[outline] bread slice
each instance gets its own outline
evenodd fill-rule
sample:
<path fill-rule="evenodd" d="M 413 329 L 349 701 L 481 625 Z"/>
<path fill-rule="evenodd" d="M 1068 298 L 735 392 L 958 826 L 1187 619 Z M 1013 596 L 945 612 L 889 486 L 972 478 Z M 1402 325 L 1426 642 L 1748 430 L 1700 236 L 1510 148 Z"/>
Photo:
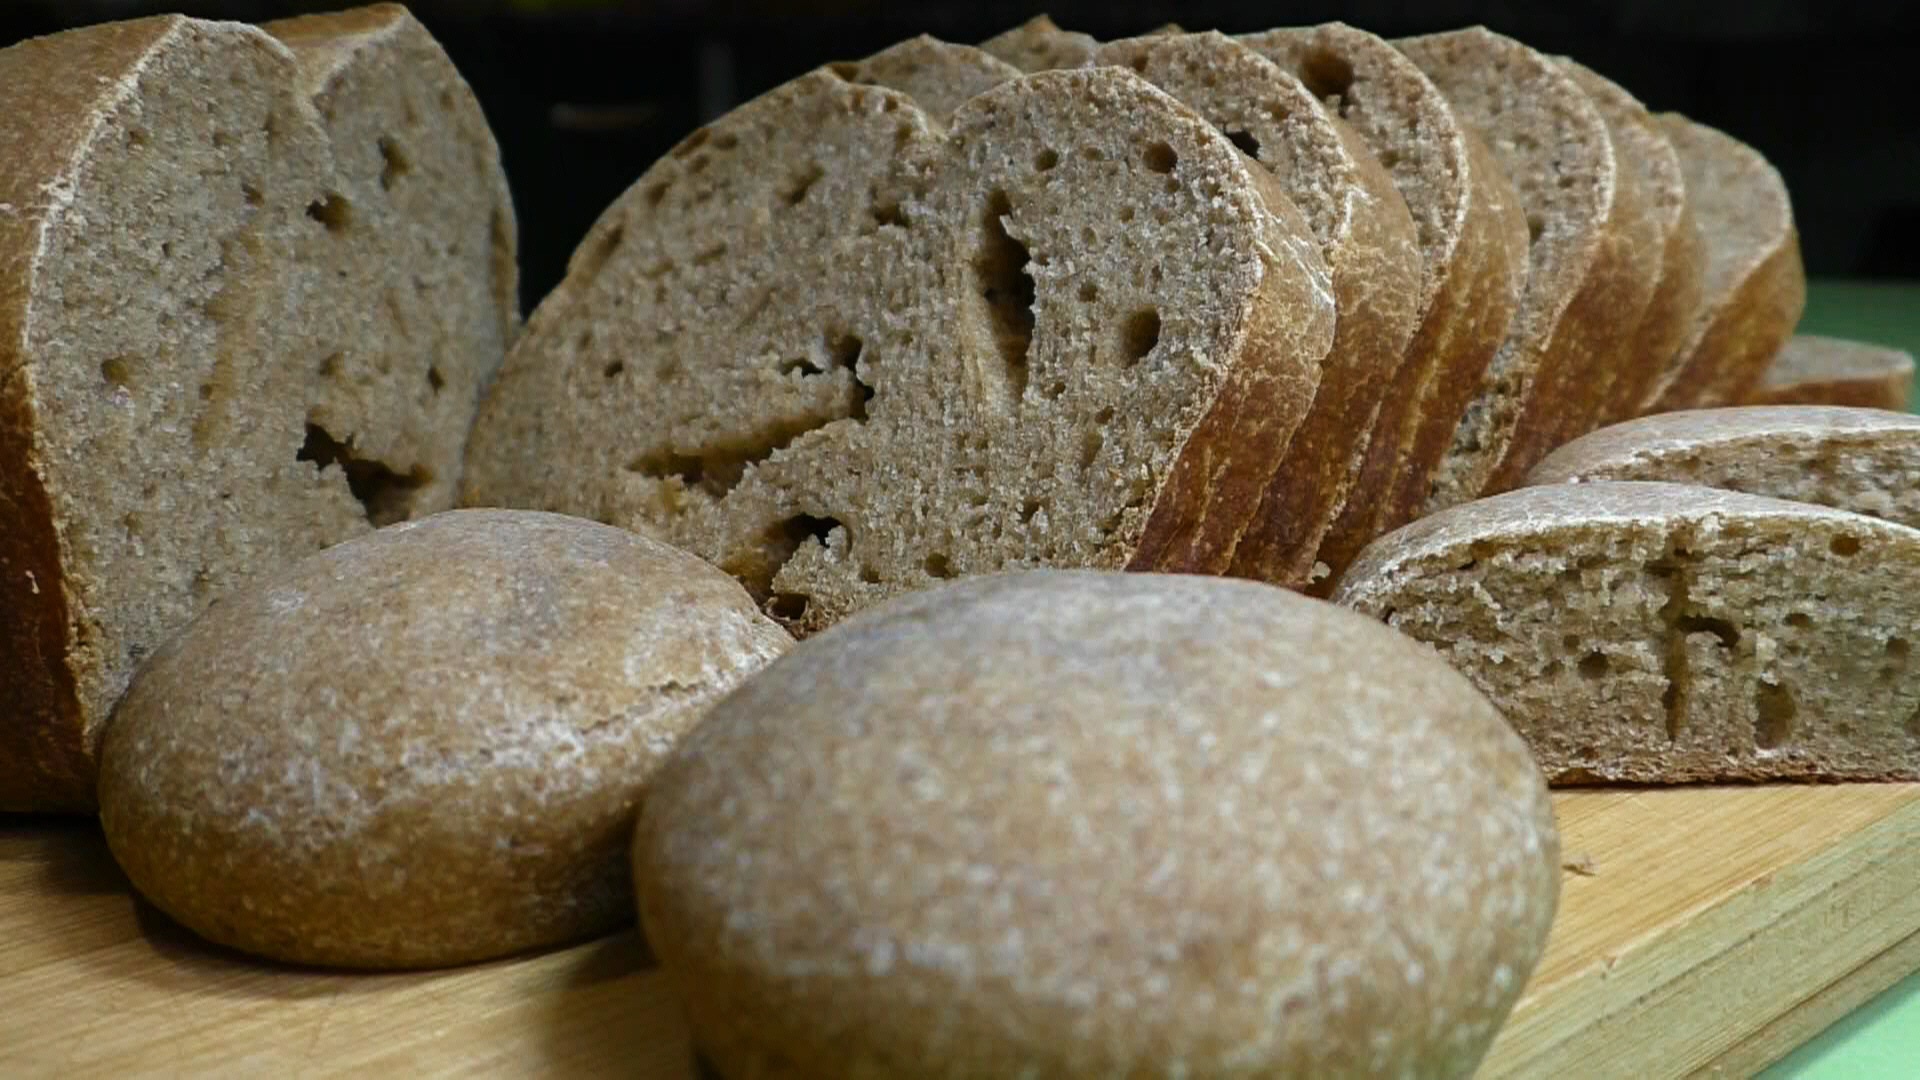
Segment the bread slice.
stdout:
<path fill-rule="evenodd" d="M 776 89 L 690 136 L 609 209 L 576 254 L 566 280 L 537 310 L 482 411 L 469 451 L 468 502 L 556 510 L 657 534 L 731 571 L 777 616 L 806 633 L 880 598 L 958 575 L 1041 564 L 1223 572 L 1276 461 L 1312 398 L 1334 321 L 1329 278 L 1311 235 L 1274 216 L 1257 168 L 1201 118 L 1126 70 L 1106 68 L 1023 76 L 967 101 L 945 131 L 900 93 L 846 82 L 829 67 Z"/>
<path fill-rule="evenodd" d="M 1704 298 L 1669 379 L 1655 391 L 1654 412 L 1739 403 L 1762 380 L 1768 362 L 1790 338 L 1804 308 L 1806 285 L 1787 188 L 1775 169 L 1755 151 L 1726 134 L 1669 112 L 1659 117 L 1679 156 L 1707 249 Z"/>
<path fill-rule="evenodd" d="M 860 61 L 834 64 L 837 74 L 855 84 L 885 86 L 910 96 L 926 114 L 944 122 L 966 100 L 1022 73 L 1020 69 L 977 47 L 945 42 L 924 34 L 889 47 Z"/>
<path fill-rule="evenodd" d="M 1705 271 L 1705 246 L 1689 203 L 1684 174 L 1670 138 L 1639 101 L 1614 82 L 1563 56 L 1557 61 L 1597 106 L 1647 207 L 1637 233 L 1626 242 L 1657 247 L 1660 257 L 1656 273 L 1643 282 L 1647 294 L 1640 302 L 1637 326 L 1611 365 L 1613 382 L 1599 419 L 1608 424 L 1642 414 L 1680 348 L 1701 303 Z"/>
<path fill-rule="evenodd" d="M 1768 365 L 1760 384 L 1746 396 L 1751 404 L 1818 404 L 1865 407 L 1903 411 L 1909 407 L 1914 381 L 1914 361 L 1912 355 L 1900 349 L 1854 341 L 1814 335 L 1798 335 L 1790 339 Z"/>
<path fill-rule="evenodd" d="M 1335 337 L 1312 406 L 1279 459 L 1255 520 L 1234 553 L 1231 574 L 1299 588 L 1309 584 L 1325 532 L 1349 497 L 1368 499 L 1374 493 L 1350 491 L 1383 395 L 1413 330 L 1421 269 L 1412 220 L 1389 176 L 1353 131 L 1337 121 L 1299 80 L 1230 38 L 1211 32 L 1200 34 L 1158 34 L 1108 43 L 1095 53 L 1092 64 L 1128 67 L 1198 112 L 1269 171 L 1312 230 L 1331 273 L 1337 312 Z"/>
<path fill-rule="evenodd" d="M 1024 72 L 1034 72 L 1084 67 L 1100 44 L 1089 34 L 1061 29 L 1047 14 L 1040 14 L 1017 26 L 982 42 L 980 48 Z"/>
<path fill-rule="evenodd" d="M 1397 44 L 1447 96 L 1458 114 L 1486 139 L 1520 196 L 1532 235 L 1526 291 L 1508 333 L 1478 386 L 1437 473 L 1426 505 L 1429 511 L 1520 483 L 1528 469 L 1561 440 L 1596 423 L 1610 380 L 1606 373 L 1618 357 L 1618 327 L 1638 316 L 1634 301 L 1657 268 L 1660 252 L 1630 245 L 1643 210 L 1600 112 L 1557 63 L 1524 45 L 1480 27 L 1404 40 Z"/>
<path fill-rule="evenodd" d="M 1788 405 L 1735 407 L 1656 414 L 1598 430 L 1555 451 L 1531 473 L 1529 484 L 1608 480 L 1658 480 L 1706 486 L 1825 505 L 1920 527 L 1920 417 L 1877 409 Z"/>
<path fill-rule="evenodd" d="M 1485 146 L 1419 68 L 1384 39 L 1340 22 L 1313 27 L 1270 30 L 1237 39 L 1301 79 L 1367 145 L 1391 177 L 1412 215 L 1423 271 L 1414 291 L 1418 328 L 1393 369 L 1350 496 L 1321 543 L 1318 559 L 1330 572 L 1314 589 L 1322 594 L 1369 539 L 1414 517 L 1428 497 L 1431 481 L 1479 380 L 1506 334 L 1527 279 L 1527 238 L 1525 215 L 1512 186 Z"/>
<path fill-rule="evenodd" d="M 282 27 L 295 48 L 256 28 L 170 17 L 111 24 L 30 41 L 0 52 L 0 120 L 12 163 L 0 178 L 0 248 L 15 267 L 0 298 L 0 658 L 0 809 L 90 810 L 96 732 L 142 657 L 219 595 L 265 570 L 385 522 L 441 508 L 452 501 L 470 418 L 515 320 L 514 223 L 495 149 L 475 102 L 436 45 L 402 9 L 390 6 Z"/>
<path fill-rule="evenodd" d="M 1920 779 L 1920 665 L 1911 654 L 1920 629 L 1920 530 L 1826 507 L 1674 483 L 1597 482 L 1534 487 L 1452 508 L 1381 539 L 1354 566 L 1335 598 L 1435 647 L 1489 696 L 1528 743 L 1553 782 L 1808 779 Z"/>

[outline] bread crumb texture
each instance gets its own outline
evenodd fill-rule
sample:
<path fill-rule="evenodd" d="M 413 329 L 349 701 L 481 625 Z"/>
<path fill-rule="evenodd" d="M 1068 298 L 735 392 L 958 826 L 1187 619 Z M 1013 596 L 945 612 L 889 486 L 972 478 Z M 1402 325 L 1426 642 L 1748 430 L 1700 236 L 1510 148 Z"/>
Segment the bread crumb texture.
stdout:
<path fill-rule="evenodd" d="M 1484 698 L 1422 646 L 1332 606 L 1251 582 L 1170 575 L 1043 571 L 984 577 L 898 599 L 801 644 L 724 701 L 659 774 L 642 816 L 634 851 L 644 930 L 684 999 L 697 1043 L 726 1076 L 1468 1075 L 1535 965 L 1557 901 L 1560 855 L 1544 783 L 1522 745 Z"/>
<path fill-rule="evenodd" d="M 689 555 L 621 530 L 540 512 L 458 511 L 381 530 L 325 551 L 217 603 L 146 664 L 109 724 L 101 767 L 102 820 L 113 853 L 142 895 L 207 939 L 278 960 L 357 967 L 419 967 L 468 962 L 606 932 L 632 915 L 626 852 L 636 808 L 656 767 L 715 699 L 787 646 L 787 634 L 759 613 L 736 583 Z"/>
<path fill-rule="evenodd" d="M 1342 583 L 1335 598 L 1435 648 L 1486 693 L 1527 741 L 1551 779 L 1561 782 L 1920 778 L 1920 670 L 1910 654 L 1920 635 L 1920 531 L 1856 513 L 1742 493 L 1660 482 L 1600 481 L 1531 487 L 1436 514 L 1375 542 Z"/>

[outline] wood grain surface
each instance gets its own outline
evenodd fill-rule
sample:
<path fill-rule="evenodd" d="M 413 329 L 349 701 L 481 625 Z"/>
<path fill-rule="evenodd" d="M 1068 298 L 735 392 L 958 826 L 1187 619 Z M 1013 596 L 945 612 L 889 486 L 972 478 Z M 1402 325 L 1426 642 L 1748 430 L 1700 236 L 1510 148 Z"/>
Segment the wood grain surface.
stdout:
<path fill-rule="evenodd" d="M 1565 791 L 1555 796 L 1569 869 L 1549 953 L 1482 1071 L 1483 1077 L 1748 1075 L 1920 965 L 1920 785 Z M 632 932 L 566 950 L 454 971 L 401 975 L 344 974 L 277 967 L 206 946 L 134 898 L 91 823 L 0 818 L 0 1074 L 8 1077 L 490 1075 L 691 1078 L 691 1054 L 668 988 Z"/>

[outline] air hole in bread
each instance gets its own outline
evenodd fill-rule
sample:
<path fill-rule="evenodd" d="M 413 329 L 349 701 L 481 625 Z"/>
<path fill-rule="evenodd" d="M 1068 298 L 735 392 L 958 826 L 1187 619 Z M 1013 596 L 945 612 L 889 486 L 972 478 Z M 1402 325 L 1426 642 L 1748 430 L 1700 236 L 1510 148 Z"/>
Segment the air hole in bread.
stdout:
<path fill-rule="evenodd" d="M 797 373 L 803 378 L 822 374 L 825 370 L 808 356 L 802 356 L 783 360 L 778 368 L 782 375 L 789 375 Z"/>
<path fill-rule="evenodd" d="M 587 256 L 581 263 L 577 272 L 579 279 L 583 283 L 590 281 L 598 275 L 621 245 L 624 239 L 624 225 L 615 225 L 604 233 L 591 248 Z"/>
<path fill-rule="evenodd" d="M 1602 653 L 1595 651 L 1587 654 L 1580 660 L 1577 667 L 1582 678 L 1592 681 L 1596 681 L 1605 678 L 1610 670 L 1610 660 Z"/>
<path fill-rule="evenodd" d="M 881 583 L 882 578 L 879 572 L 870 565 L 863 565 L 860 570 L 859 575 L 861 581 L 866 584 L 872 585 Z"/>
<path fill-rule="evenodd" d="M 229 149 L 235 140 L 232 134 L 223 130 L 215 130 L 211 135 L 211 145 L 218 150 Z"/>
<path fill-rule="evenodd" d="M 383 190 L 391 191 L 399 180 L 411 172 L 412 164 L 393 138 L 383 136 L 376 141 L 383 163 L 380 181 Z"/>
<path fill-rule="evenodd" d="M 951 579 L 954 575 L 949 556 L 940 552 L 935 552 L 927 555 L 923 562 L 923 569 L 930 578 L 939 579 Z"/>
<path fill-rule="evenodd" d="M 1257 139 L 1248 132 L 1243 130 L 1233 130 L 1224 132 L 1227 139 L 1247 156 L 1258 159 L 1261 147 Z"/>
<path fill-rule="evenodd" d="M 1530 242 L 1537 243 L 1545 231 L 1544 219 L 1538 214 L 1527 214 L 1527 220 Z"/>
<path fill-rule="evenodd" d="M 1888 656 L 1903 661 L 1910 655 L 1911 647 L 1907 639 L 1900 637 L 1893 637 L 1888 640 L 1885 646 L 1885 651 Z"/>
<path fill-rule="evenodd" d="M 1035 286 L 1028 270 L 1030 259 L 1028 248 L 1009 233 L 1004 220 L 1011 212 L 1010 200 L 1004 191 L 996 190 L 989 195 L 981 217 L 981 244 L 971 263 L 978 298 L 990 334 L 1003 363 L 1004 384 L 1008 399 L 1016 403 L 1024 394 L 1028 379 L 1028 356 L 1035 325 Z"/>
<path fill-rule="evenodd" d="M 431 391 L 436 394 L 440 393 L 446 386 L 444 377 L 436 366 L 429 366 L 426 373 L 427 381 Z"/>
<path fill-rule="evenodd" d="M 1078 299 L 1084 303 L 1093 303 L 1098 299 L 1099 291 L 1096 282 L 1089 280 L 1081 283 L 1078 288 L 1077 293 Z"/>
<path fill-rule="evenodd" d="M 1049 382 L 1042 390 L 1043 396 L 1049 400 L 1057 399 L 1063 394 L 1066 387 L 1065 381 L 1061 379 L 1056 379 Z"/>
<path fill-rule="evenodd" d="M 1682 634 L 1711 633 L 1718 639 L 1722 648 L 1732 649 L 1738 645 L 1740 638 L 1740 630 L 1735 624 L 1723 619 L 1693 615 L 1687 615 L 1678 619 L 1676 626 Z"/>
<path fill-rule="evenodd" d="M 1812 626 L 1812 618 L 1803 612 L 1792 612 L 1787 615 L 1785 620 L 1788 626 L 1797 629 L 1806 629 Z"/>
<path fill-rule="evenodd" d="M 1126 320 L 1122 329 L 1122 343 L 1123 357 L 1128 364 L 1134 364 L 1145 358 L 1158 344 L 1161 331 L 1161 321 L 1156 309 L 1148 308 L 1134 312 Z"/>
<path fill-rule="evenodd" d="M 262 190 L 257 184 L 250 182 L 243 182 L 241 188 L 244 200 L 249 206 L 258 207 L 264 205 L 264 194 Z"/>
<path fill-rule="evenodd" d="M 323 225 L 329 233 L 337 235 L 345 233 L 351 226 L 352 211 L 350 202 L 345 196 L 335 191 L 308 205 L 306 213 L 309 218 Z"/>
<path fill-rule="evenodd" d="M 1836 535 L 1830 540 L 1829 549 L 1834 555 L 1842 557 L 1850 557 L 1859 553 L 1861 546 L 1860 541 L 1855 537 L 1844 535 Z"/>
<path fill-rule="evenodd" d="M 1777 749 L 1791 738 L 1798 707 L 1791 692 L 1786 686 L 1762 682 L 1757 685 L 1755 695 L 1755 743 L 1760 750 Z"/>
<path fill-rule="evenodd" d="M 126 135 L 126 143 L 131 148 L 138 149 L 147 146 L 150 141 L 150 134 L 145 128 L 136 126 L 128 129 Z"/>
<path fill-rule="evenodd" d="M 270 147 L 275 146 L 284 138 L 289 125 L 280 112 L 276 110 L 268 112 L 263 127 L 263 132 Z"/>
<path fill-rule="evenodd" d="M 318 373 L 320 377 L 329 379 L 338 377 L 343 359 L 343 353 L 335 352 L 329 354 L 323 358 L 318 366 Z"/>
<path fill-rule="evenodd" d="M 603 370 L 603 376 L 607 379 L 612 379 L 621 375 L 625 369 L 624 361 L 616 359 L 606 364 Z"/>
<path fill-rule="evenodd" d="M 898 202 L 882 201 L 874 203 L 870 210 L 871 217 L 877 227 L 890 227 L 907 228 L 908 222 Z"/>
<path fill-rule="evenodd" d="M 670 152 L 673 158 L 683 158 L 691 154 L 706 143 L 711 136 L 710 129 L 701 126 L 686 137 Z"/>
<path fill-rule="evenodd" d="M 1142 152 L 1142 163 L 1152 172 L 1163 174 L 1170 174 L 1178 163 L 1177 155 L 1171 145 L 1165 142 L 1155 142 L 1148 145 Z"/>
<path fill-rule="evenodd" d="M 1346 100 L 1353 86 L 1354 74 L 1351 64 L 1343 57 L 1328 49 L 1318 47 L 1308 52 L 1302 59 L 1299 70 L 1301 80 L 1313 95 L 1325 102 L 1335 105 L 1340 115 L 1345 116 L 1347 112 Z"/>
<path fill-rule="evenodd" d="M 895 142 L 896 148 L 905 147 L 913 137 L 918 129 L 911 121 L 902 121 L 895 129 Z"/>
<path fill-rule="evenodd" d="M 1022 504 L 1020 511 L 1020 518 L 1023 523 L 1030 522 L 1044 507 L 1044 501 L 1036 498 L 1028 498 Z"/>
<path fill-rule="evenodd" d="M 707 154 L 702 154 L 693 158 L 687 165 L 687 169 L 690 174 L 697 174 L 703 171 L 707 167 L 711 159 Z"/>
<path fill-rule="evenodd" d="M 296 460 L 312 462 L 322 474 L 329 468 L 338 467 L 343 471 L 351 494 L 362 506 L 367 519 L 375 528 L 405 520 L 419 490 L 432 481 L 430 470 L 418 465 L 405 474 L 396 472 L 382 462 L 355 456 L 352 437 L 344 441 L 337 439 L 318 424 L 308 421 L 305 442 L 296 455 Z"/>
<path fill-rule="evenodd" d="M 1104 446 L 1104 434 L 1098 427 L 1087 429 L 1082 436 L 1079 463 L 1082 470 L 1088 470 L 1093 466 Z"/>
<path fill-rule="evenodd" d="M 1391 170 L 1400 164 L 1402 159 L 1398 150 L 1391 146 L 1380 146 L 1376 152 L 1376 157 L 1380 165 L 1384 168 Z"/>
<path fill-rule="evenodd" d="M 716 261 L 725 255 L 728 249 L 726 243 L 720 242 L 694 255 L 692 261 L 694 265 L 706 265 Z"/>
<path fill-rule="evenodd" d="M 812 188 L 824 175 L 824 169 L 816 162 L 809 162 L 795 174 L 780 191 L 780 196 L 785 205 L 792 206 L 798 205 Z"/>
<path fill-rule="evenodd" d="M 669 189 L 669 184 L 665 181 L 659 181 L 648 186 L 644 193 L 645 199 L 649 207 L 658 207 L 664 199 Z"/>
<path fill-rule="evenodd" d="M 1129 205 L 1123 205 L 1118 212 L 1118 220 L 1122 223 L 1129 223 L 1135 218 L 1135 210 Z"/>
<path fill-rule="evenodd" d="M 864 341 L 856 335 L 842 331 L 830 331 L 823 337 L 828 358 L 834 366 L 851 370 L 862 355 L 864 348 Z"/>
<path fill-rule="evenodd" d="M 1043 148 L 1035 157 L 1034 166 L 1037 171 L 1046 172 L 1057 166 L 1059 159 L 1058 153 L 1050 148 Z"/>
<path fill-rule="evenodd" d="M 730 132 L 725 132 L 713 138 L 714 148 L 721 150 L 731 150 L 738 146 L 738 138 Z"/>
<path fill-rule="evenodd" d="M 130 358 L 125 356 L 115 356 L 102 361 L 100 367 L 102 378 L 113 387 L 120 389 L 130 389 L 132 380 L 132 364 Z"/>
<path fill-rule="evenodd" d="M 836 62 L 826 65 L 826 69 L 832 74 L 842 80 L 850 83 L 854 82 L 861 72 L 858 64 L 851 62 Z"/>
<path fill-rule="evenodd" d="M 1086 146 L 1081 148 L 1080 153 L 1081 159 L 1091 162 L 1099 162 L 1105 160 L 1104 152 L 1098 147 L 1094 146 Z"/>
<path fill-rule="evenodd" d="M 811 599 L 808 595 L 793 593 L 779 593 L 769 597 L 765 606 L 765 611 L 770 617 L 788 624 L 796 623 L 805 618 L 811 604 Z"/>

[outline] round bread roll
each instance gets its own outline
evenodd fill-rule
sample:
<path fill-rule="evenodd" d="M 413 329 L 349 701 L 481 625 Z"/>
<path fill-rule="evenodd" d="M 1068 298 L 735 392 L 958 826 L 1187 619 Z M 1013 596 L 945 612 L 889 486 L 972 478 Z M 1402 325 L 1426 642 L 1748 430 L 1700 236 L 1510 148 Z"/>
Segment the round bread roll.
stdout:
<path fill-rule="evenodd" d="M 557 514 L 465 510 L 393 526 L 324 551 L 217 602 L 148 661 L 108 722 L 99 795 L 108 843 L 137 889 L 173 918 L 211 940 L 270 958 L 322 965 L 377 968 L 439 966 L 480 960 L 607 931 L 633 915 L 626 855 L 635 811 L 651 774 L 714 700 L 791 643 L 732 579 L 690 555 L 625 531 Z"/>
<path fill-rule="evenodd" d="M 980 579 L 894 601 L 805 642 L 722 701 L 655 778 L 637 830 L 634 857 L 644 931 L 682 996 L 697 1046 L 726 1077 L 1465 1076 L 1475 1067 L 1538 959 L 1558 899 L 1558 844 L 1544 782 L 1523 745 L 1484 698 L 1428 649 L 1329 605 L 1258 584 L 1208 578 L 1045 571 Z"/>

